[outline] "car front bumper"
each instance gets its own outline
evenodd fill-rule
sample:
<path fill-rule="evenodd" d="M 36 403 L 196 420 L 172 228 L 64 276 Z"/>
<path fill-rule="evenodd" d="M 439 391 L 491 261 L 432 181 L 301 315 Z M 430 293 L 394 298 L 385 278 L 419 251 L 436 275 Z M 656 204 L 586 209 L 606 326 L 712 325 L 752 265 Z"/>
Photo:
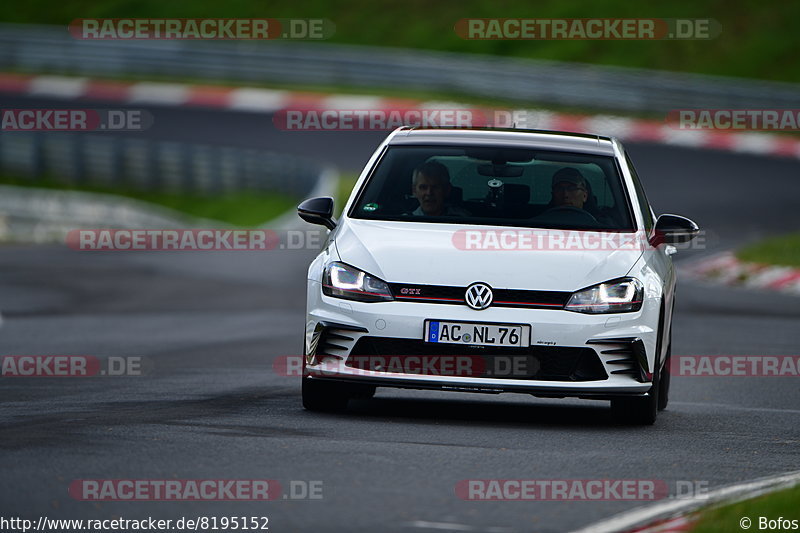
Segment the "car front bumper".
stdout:
<path fill-rule="evenodd" d="M 362 383 L 383 387 L 390 387 L 495 393 L 516 392 L 555 397 L 570 396 L 597 398 L 644 394 L 650 389 L 656 349 L 660 301 L 647 298 L 641 310 L 633 313 L 592 315 L 549 309 L 493 308 L 477 311 L 463 305 L 454 305 L 396 301 L 375 303 L 356 302 L 322 295 L 318 281 L 309 280 L 304 374 L 310 378 Z M 354 366 L 353 361 L 364 355 L 358 349 L 361 338 L 412 340 L 428 350 L 420 357 L 435 357 L 437 345 L 423 343 L 425 319 L 460 322 L 527 324 L 531 327 L 530 352 L 535 354 L 553 348 L 592 350 L 605 372 L 603 379 L 517 379 L 490 377 L 468 373 L 386 371 Z M 376 356 L 409 355 L 389 350 Z"/>

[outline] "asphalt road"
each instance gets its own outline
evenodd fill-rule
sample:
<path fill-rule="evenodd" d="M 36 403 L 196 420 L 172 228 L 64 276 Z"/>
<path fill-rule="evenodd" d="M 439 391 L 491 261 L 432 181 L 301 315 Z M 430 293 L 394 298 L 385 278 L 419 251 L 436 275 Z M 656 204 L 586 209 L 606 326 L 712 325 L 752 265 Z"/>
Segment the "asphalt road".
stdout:
<path fill-rule="evenodd" d="M 0 355 L 56 354 L 143 357 L 145 374 L 137 377 L 53 378 L 0 378 L 0 517 L 101 518 L 268 516 L 270 531 L 567 531 L 642 504 L 638 502 L 467 502 L 456 497 L 455 484 L 463 479 L 663 479 L 674 492 L 676 481 L 695 480 L 711 487 L 798 468 L 800 460 L 800 389 L 796 378 L 673 378 L 670 406 L 653 427 L 637 428 L 615 425 L 605 402 L 542 400 L 519 395 L 484 395 L 379 390 L 375 400 L 355 402 L 345 414 L 311 414 L 300 407 L 299 379 L 277 374 L 271 364 L 277 357 L 300 354 L 304 317 L 304 273 L 314 251 L 89 253 L 53 246 L 0 246 Z M 629 145 L 656 210 L 690 215 L 709 231 L 708 249 L 680 253 L 683 260 L 768 234 L 799 228 L 800 162 L 661 146 Z M 680 283 L 673 338 L 675 354 L 797 355 L 799 351 L 800 298 Z M 278 133 L 264 115 L 153 108 L 156 124 L 146 136 L 275 149 L 309 155 L 355 170 L 382 137 L 373 133 Z M 261 502 L 82 502 L 69 497 L 68 486 L 75 479 L 275 479 L 288 491 L 291 481 L 321 481 L 322 499 Z M 3 107 L 64 104 L 4 99 Z"/>

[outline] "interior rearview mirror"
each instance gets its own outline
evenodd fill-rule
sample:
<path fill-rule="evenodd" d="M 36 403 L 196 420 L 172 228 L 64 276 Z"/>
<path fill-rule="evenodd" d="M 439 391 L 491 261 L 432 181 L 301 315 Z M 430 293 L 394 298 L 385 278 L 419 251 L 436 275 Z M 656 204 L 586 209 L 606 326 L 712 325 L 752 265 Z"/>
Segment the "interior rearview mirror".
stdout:
<path fill-rule="evenodd" d="M 509 178 L 522 176 L 524 167 L 518 166 L 491 164 L 482 164 L 477 166 L 477 170 L 480 175 L 484 176 Z"/>

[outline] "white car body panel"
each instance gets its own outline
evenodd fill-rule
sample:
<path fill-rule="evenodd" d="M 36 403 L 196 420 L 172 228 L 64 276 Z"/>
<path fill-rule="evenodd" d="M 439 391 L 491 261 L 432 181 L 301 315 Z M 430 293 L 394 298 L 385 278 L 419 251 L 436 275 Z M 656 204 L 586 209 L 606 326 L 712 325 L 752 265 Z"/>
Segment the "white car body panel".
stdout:
<path fill-rule="evenodd" d="M 453 238 L 456 232 L 471 229 L 462 225 L 344 219 L 336 238 L 336 247 L 343 262 L 353 265 L 382 279 L 394 282 L 418 283 L 465 286 L 480 280 L 498 288 L 529 288 L 534 280 L 537 290 L 573 291 L 625 275 L 642 255 L 641 246 L 628 249 L 608 251 L 596 250 L 515 250 L 511 251 L 461 250 L 454 245 Z M 516 230 L 508 227 L 479 226 L 479 230 L 502 232 Z M 452 268 L 441 268 L 450 264 Z"/>
<path fill-rule="evenodd" d="M 327 245 L 308 270 L 305 375 L 317 379 L 362 380 L 376 385 L 492 392 L 506 391 L 588 397 L 647 394 L 654 368 L 663 363 L 671 318 L 676 275 L 665 246 L 651 247 L 641 210 L 634 188 L 633 178 L 625 163 L 623 147 L 614 139 L 581 137 L 574 141 L 557 135 L 505 132 L 500 141 L 493 132 L 454 132 L 421 131 L 415 134 L 403 129 L 393 132 L 375 151 L 359 178 Z M 389 144 L 453 143 L 451 136 L 457 136 L 459 144 L 496 143 L 550 149 L 561 148 L 616 157 L 630 201 L 637 245 L 632 249 L 604 250 L 472 251 L 460 249 L 452 243 L 454 232 L 467 229 L 508 231 L 516 228 L 455 224 L 355 219 L 347 216 L 366 180 Z M 425 319 L 452 321 L 527 324 L 531 325 L 531 345 L 594 349 L 608 376 L 605 380 L 567 381 L 428 375 L 360 370 L 346 365 L 348 354 L 363 336 L 423 341 Z M 476 311 L 466 305 L 397 301 L 367 303 L 323 295 L 321 285 L 325 267 L 338 260 L 387 282 L 462 287 L 481 281 L 496 289 L 572 292 L 617 278 L 632 277 L 643 282 L 645 297 L 641 309 L 633 313 L 586 314 L 559 309 L 496 307 Z M 616 338 L 639 338 L 646 352 L 646 379 L 637 379 L 629 374 L 613 374 L 615 354 L 602 353 L 606 347 L 592 341 Z M 337 340 L 343 357 L 314 356 L 314 339 L 323 325 L 345 328 L 349 340 Z"/>

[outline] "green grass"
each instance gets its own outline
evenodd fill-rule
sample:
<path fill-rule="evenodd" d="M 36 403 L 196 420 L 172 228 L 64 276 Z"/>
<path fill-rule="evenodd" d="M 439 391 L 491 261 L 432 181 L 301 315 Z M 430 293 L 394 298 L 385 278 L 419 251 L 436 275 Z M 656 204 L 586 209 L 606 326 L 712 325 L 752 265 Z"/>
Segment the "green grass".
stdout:
<path fill-rule="evenodd" d="M 336 32 L 330 42 L 398 47 L 406 47 L 548 59 L 800 82 L 796 59 L 800 43 L 796 22 L 800 17 L 800 3 L 787 1 L 767 2 L 756 0 L 678 0 L 652 5 L 615 0 L 564 2 L 560 0 L 508 0 L 499 3 L 492 0 L 410 0 L 378 4 L 365 0 L 307 0 L 303 2 L 276 0 L 267 3 L 254 0 L 175 0 L 168 2 L 157 0 L 61 0 L 30 0 L 7 4 L 0 16 L 4 21 L 65 25 L 75 18 L 143 17 L 147 18 L 206 17 L 327 18 L 336 24 Z M 713 18 L 720 22 L 723 33 L 715 39 L 691 41 L 593 41 L 559 40 L 549 41 L 463 40 L 452 29 L 458 19 L 471 17 L 494 18 L 580 18 L 603 17 L 626 18 Z"/>
<path fill-rule="evenodd" d="M 770 238 L 759 243 L 748 246 L 737 252 L 736 255 L 740 260 L 751 262 L 800 267 L 800 232 L 791 234 Z"/>
<path fill-rule="evenodd" d="M 800 522 L 800 486 L 792 488 L 703 512 L 700 519 L 691 531 L 695 533 L 726 533 L 734 531 L 745 531 L 740 525 L 740 521 L 744 516 L 751 520 L 750 531 L 768 531 L 768 528 L 759 528 L 759 517 L 764 517 L 769 520 L 775 520 L 780 517 Z"/>
<path fill-rule="evenodd" d="M 54 190 L 70 190 L 118 195 L 151 203 L 176 210 L 191 216 L 216 220 L 243 227 L 256 226 L 264 223 L 294 208 L 298 204 L 298 199 L 282 194 L 253 191 L 236 191 L 213 195 L 188 194 L 175 192 L 145 191 L 115 188 L 92 185 L 71 185 L 53 178 L 34 180 L 15 177 L 1 176 L 0 184 L 44 188 Z"/>
<path fill-rule="evenodd" d="M 10 176 L 0 176 L 0 185 L 9 185 L 42 188 L 53 190 L 69 190 L 117 195 L 151 203 L 176 210 L 191 216 L 216 220 L 244 227 L 260 225 L 295 208 L 301 199 L 282 194 L 256 191 L 239 191 L 213 195 L 205 195 L 122 189 L 92 185 L 73 185 L 54 178 L 35 179 Z M 344 173 L 340 175 L 335 194 L 335 205 L 337 216 L 340 214 L 358 177 L 358 173 Z"/>
<path fill-rule="evenodd" d="M 335 196 L 334 208 L 337 217 L 340 215 L 349 196 L 358 178 L 359 174 L 355 173 L 343 173 L 340 175 Z"/>

